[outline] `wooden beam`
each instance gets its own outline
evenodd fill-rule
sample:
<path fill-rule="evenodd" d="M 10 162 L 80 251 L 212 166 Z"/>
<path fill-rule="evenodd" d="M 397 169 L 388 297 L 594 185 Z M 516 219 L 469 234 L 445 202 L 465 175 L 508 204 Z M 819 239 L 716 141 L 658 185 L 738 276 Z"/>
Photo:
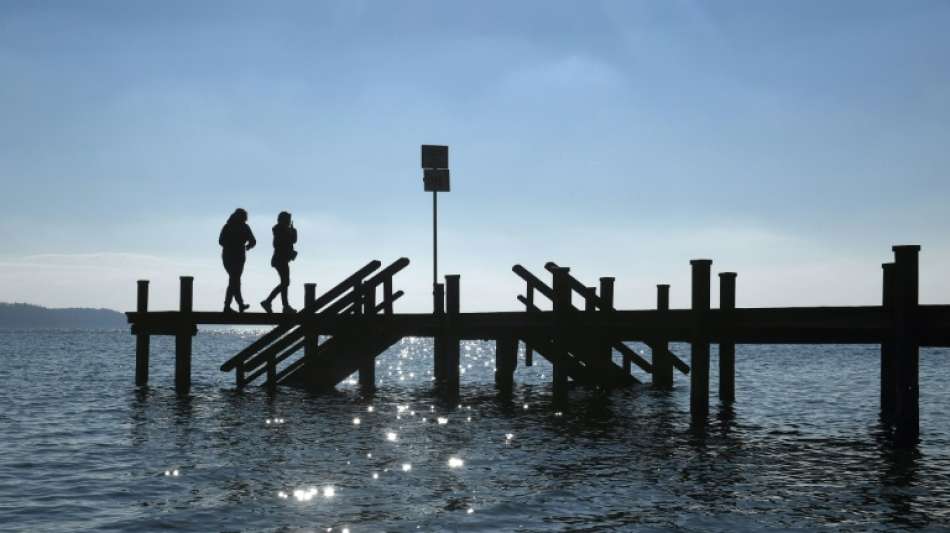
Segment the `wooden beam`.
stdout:
<path fill-rule="evenodd" d="M 664 389 L 672 388 L 673 384 L 673 370 L 671 354 L 668 349 L 668 340 L 662 336 L 658 336 L 656 341 L 650 346 L 652 352 L 653 366 L 654 369 L 652 383 L 654 387 Z M 665 312 L 669 310 L 669 284 L 657 284 L 657 310 L 660 312 Z"/>
<path fill-rule="evenodd" d="M 180 311 L 181 317 L 180 328 L 176 335 L 175 370 L 175 383 L 176 391 L 180 393 L 186 393 L 190 390 L 191 380 L 192 338 L 194 334 L 194 327 L 189 319 L 193 308 L 193 276 L 180 276 Z"/>
<path fill-rule="evenodd" d="M 735 343 L 726 337 L 719 340 L 719 400 L 725 404 L 732 404 L 735 400 Z M 724 272 L 719 274 L 720 282 L 720 309 L 723 322 L 727 322 L 729 313 L 735 309 L 736 273 L 732 272 Z"/>
<path fill-rule="evenodd" d="M 690 261 L 692 268 L 691 303 L 693 327 L 691 343 L 691 361 L 690 408 L 692 419 L 697 422 L 703 421 L 708 417 L 709 403 L 709 350 L 710 340 L 708 334 L 708 314 L 710 307 L 710 281 L 711 259 L 695 259 Z"/>
<path fill-rule="evenodd" d="M 896 378 L 895 419 L 895 442 L 899 448 L 910 448 L 916 446 L 919 440 L 919 345 L 916 318 L 918 311 L 918 256 L 920 247 L 915 245 L 893 247 L 895 259 L 894 352 L 897 367 Z"/>
<path fill-rule="evenodd" d="M 444 391 L 449 398 L 458 398 L 460 391 L 460 338 L 458 332 L 460 309 L 460 275 L 445 275 L 446 300 L 446 333 L 444 339 L 444 355 L 445 386 Z"/>
<path fill-rule="evenodd" d="M 136 335 L 136 352 L 135 375 L 135 382 L 136 386 L 147 386 L 149 378 L 150 336 L 146 333 L 141 333 Z M 149 280 L 137 280 L 137 304 L 136 309 L 138 313 L 147 313 L 148 309 L 148 295 Z"/>
<path fill-rule="evenodd" d="M 897 368 L 894 350 L 894 338 L 891 336 L 882 340 L 881 346 L 880 377 L 880 411 L 883 422 L 889 426 L 893 423 L 895 415 L 895 409 L 897 378 Z M 895 263 L 883 263 L 882 268 L 882 305 L 885 311 L 893 313 L 895 306 L 896 287 L 895 268 Z"/>
<path fill-rule="evenodd" d="M 359 367 L 359 383 L 361 388 L 365 391 L 371 391 L 375 389 L 375 357 L 365 359 Z M 363 291 L 363 299 L 361 312 L 366 315 L 373 315 L 376 311 L 376 294 L 375 285 L 367 288 Z M 365 332 L 367 336 L 371 336 L 378 335 L 378 331 L 374 328 L 368 328 Z"/>

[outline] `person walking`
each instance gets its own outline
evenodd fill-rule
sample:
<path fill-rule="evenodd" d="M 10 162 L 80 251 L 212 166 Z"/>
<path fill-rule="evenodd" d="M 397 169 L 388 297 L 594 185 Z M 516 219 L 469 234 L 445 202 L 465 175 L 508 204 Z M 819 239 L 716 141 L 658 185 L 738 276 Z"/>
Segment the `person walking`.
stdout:
<path fill-rule="evenodd" d="M 241 292 L 241 279 L 246 259 L 246 252 L 256 245 L 255 237 L 247 223 L 248 215 L 244 209 L 238 207 L 229 217 L 226 223 L 222 228 L 219 237 L 219 243 L 222 247 L 222 259 L 224 267 L 229 276 L 229 280 L 225 295 L 224 312 L 233 312 L 230 301 L 235 300 L 241 313 L 251 306 L 245 304 Z"/>
<path fill-rule="evenodd" d="M 284 313 L 292 313 L 297 311 L 288 304 L 288 290 L 290 283 L 290 276 L 289 263 L 295 259 L 297 254 L 293 247 L 297 240 L 297 232 L 293 225 L 290 213 L 283 211 L 278 216 L 277 223 L 272 227 L 274 252 L 271 261 L 271 266 L 276 269 L 280 277 L 280 281 L 267 298 L 261 302 L 262 308 L 268 313 L 272 312 L 271 302 L 279 294 L 281 298 Z"/>

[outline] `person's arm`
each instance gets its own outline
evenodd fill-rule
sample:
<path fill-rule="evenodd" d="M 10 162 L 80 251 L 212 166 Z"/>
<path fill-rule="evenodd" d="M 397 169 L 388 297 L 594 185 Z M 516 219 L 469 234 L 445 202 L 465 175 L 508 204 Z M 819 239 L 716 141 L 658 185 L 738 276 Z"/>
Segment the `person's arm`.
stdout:
<path fill-rule="evenodd" d="M 225 244 L 225 232 L 227 228 L 226 224 L 225 226 L 223 226 L 219 235 L 219 245 L 224 246 Z"/>
<path fill-rule="evenodd" d="M 249 226 L 245 224 L 245 227 L 247 231 L 247 236 L 246 240 L 247 240 L 246 250 L 250 250 L 256 246 L 256 240 Z"/>
<path fill-rule="evenodd" d="M 291 227 L 289 231 L 290 237 L 290 244 L 295 244 L 297 241 L 297 230 L 293 227 Z"/>

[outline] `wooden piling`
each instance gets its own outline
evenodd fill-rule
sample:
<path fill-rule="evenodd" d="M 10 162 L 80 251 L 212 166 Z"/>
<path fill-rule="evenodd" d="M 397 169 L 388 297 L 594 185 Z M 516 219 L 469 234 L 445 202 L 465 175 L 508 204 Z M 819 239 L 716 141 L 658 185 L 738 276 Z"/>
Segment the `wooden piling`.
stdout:
<path fill-rule="evenodd" d="M 897 367 L 894 355 L 894 342 L 893 335 L 884 338 L 881 345 L 880 392 L 880 400 L 881 418 L 888 426 L 893 422 L 895 414 L 896 378 Z M 883 273 L 882 288 L 882 308 L 893 317 L 895 302 L 895 263 L 883 263 L 882 268 Z"/>
<path fill-rule="evenodd" d="M 444 334 L 440 332 L 433 337 L 433 374 L 437 384 L 441 386 L 445 378 L 444 366 L 445 360 L 444 354 L 445 350 Z M 433 287 L 433 314 L 444 318 L 445 304 L 444 285 L 440 283 L 436 283 Z"/>
<path fill-rule="evenodd" d="M 653 372 L 652 383 L 654 387 L 667 389 L 673 387 L 673 364 L 672 359 L 668 351 L 668 340 L 661 338 L 655 340 L 652 347 L 653 353 Z M 669 310 L 669 290 L 670 286 L 667 284 L 657 284 L 657 308 L 660 312 Z"/>
<path fill-rule="evenodd" d="M 358 372 L 359 386 L 365 391 L 370 391 L 375 389 L 375 358 L 370 358 L 360 365 Z M 362 314 L 366 316 L 375 314 L 376 306 L 376 294 L 375 287 L 368 287 L 362 290 Z"/>
<path fill-rule="evenodd" d="M 710 306 L 710 278 L 712 261 L 708 259 L 695 259 L 690 261 L 692 268 L 691 301 L 692 317 L 690 405 L 691 415 L 694 421 L 703 421 L 708 417 L 709 403 L 709 342 L 706 324 L 707 317 Z"/>
<path fill-rule="evenodd" d="M 532 346 L 529 342 L 525 341 L 525 366 L 528 367 L 533 366 L 533 353 L 534 351 Z M 528 284 L 526 290 L 526 296 L 527 308 L 530 310 L 534 304 L 534 296 L 535 290 L 532 285 Z"/>
<path fill-rule="evenodd" d="M 720 341 L 719 346 L 719 399 L 722 404 L 732 404 L 735 400 L 735 343 L 729 338 Z M 735 308 L 735 294 L 737 273 L 732 272 L 724 272 L 719 274 L 720 282 L 720 309 L 724 320 L 727 324 Z"/>
<path fill-rule="evenodd" d="M 193 309 L 193 276 L 180 276 L 180 309 L 181 317 L 176 334 L 175 383 L 177 392 L 188 392 L 190 388 L 191 377 L 192 341 L 195 326 L 192 321 L 191 316 Z"/>
<path fill-rule="evenodd" d="M 460 296 L 459 291 L 460 275 L 445 275 L 445 282 L 446 332 L 444 336 L 444 355 L 445 391 L 448 397 L 455 398 L 459 397 L 460 377 L 460 340 L 458 330 L 458 320 L 460 312 Z"/>
<path fill-rule="evenodd" d="M 150 339 L 150 335 L 143 333 L 136 333 L 136 340 L 135 386 L 147 386 L 149 377 Z M 137 280 L 137 304 L 136 309 L 138 313 L 144 313 L 148 312 L 149 280 Z"/>
<path fill-rule="evenodd" d="M 516 337 L 503 337 L 496 340 L 496 351 L 495 370 L 494 374 L 496 387 L 504 391 L 509 391 L 513 389 L 513 374 L 516 369 L 517 363 L 517 356 L 518 342 Z"/>
<path fill-rule="evenodd" d="M 305 339 L 304 350 L 304 354 L 308 359 L 313 356 L 319 343 L 319 333 L 315 326 L 307 327 L 304 337 Z M 316 296 L 316 283 L 304 283 L 305 309 L 311 309 L 315 306 Z"/>
<path fill-rule="evenodd" d="M 915 245 L 893 246 L 895 257 L 894 311 L 894 356 L 896 367 L 895 422 L 895 442 L 899 448 L 909 448 L 915 446 L 919 439 L 919 385 L 918 381 L 919 349 L 919 339 L 916 323 L 919 302 L 918 285 L 918 258 L 920 246 Z"/>
<path fill-rule="evenodd" d="M 601 311 L 604 316 L 610 313 L 614 306 L 614 286 L 615 278 L 611 277 L 601 277 L 599 280 L 599 295 L 603 306 Z M 608 364 L 613 361 L 613 347 L 612 349 L 613 340 L 605 336 L 600 339 L 600 347 L 601 355 Z M 625 368 L 626 373 L 630 374 L 630 368 Z"/>
<path fill-rule="evenodd" d="M 569 346 L 569 332 L 572 320 L 572 306 L 571 299 L 572 293 L 569 274 L 571 268 L 565 267 L 560 267 L 554 270 L 552 286 L 553 294 L 553 308 L 556 318 L 556 339 L 561 341 L 562 346 Z M 568 395 L 568 375 L 566 369 L 555 363 L 553 367 L 553 394 L 555 402 L 562 402 L 566 400 Z"/>

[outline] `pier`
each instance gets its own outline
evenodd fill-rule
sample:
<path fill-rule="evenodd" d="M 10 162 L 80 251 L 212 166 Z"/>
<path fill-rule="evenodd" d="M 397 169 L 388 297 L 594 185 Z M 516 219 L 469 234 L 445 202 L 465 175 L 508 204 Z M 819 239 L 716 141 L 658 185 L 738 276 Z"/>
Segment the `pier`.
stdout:
<path fill-rule="evenodd" d="M 236 388 L 257 384 L 272 389 L 285 384 L 327 391 L 357 372 L 360 386 L 371 391 L 375 384 L 375 358 L 404 337 L 429 337 L 434 340 L 433 365 L 436 389 L 449 398 L 460 396 L 459 345 L 461 340 L 487 340 L 496 342 L 495 382 L 501 391 L 512 389 L 520 344 L 525 345 L 523 364 L 531 366 L 536 354 L 553 365 L 553 392 L 556 402 L 566 402 L 571 385 L 610 388 L 638 385 L 630 370 L 634 365 L 650 376 L 652 387 L 670 388 L 676 371 L 689 375 L 691 418 L 701 424 L 709 415 L 710 344 L 719 345 L 719 399 L 726 404 L 735 400 L 735 344 L 880 344 L 880 416 L 891 427 L 897 446 L 912 447 L 919 439 L 918 365 L 919 347 L 950 347 L 950 305 L 920 305 L 918 291 L 918 245 L 893 246 L 893 260 L 882 265 L 882 303 L 876 306 L 767 308 L 736 308 L 737 273 L 718 272 L 720 301 L 715 309 L 711 303 L 712 260 L 691 260 L 691 308 L 669 309 L 669 285 L 658 284 L 656 310 L 621 310 L 614 307 L 614 278 L 604 276 L 591 286 L 573 276 L 568 267 L 549 261 L 540 276 L 517 264 L 511 271 L 525 283 L 525 292 L 516 296 L 525 311 L 474 313 L 461 312 L 459 275 L 448 275 L 435 288 L 433 313 L 395 313 L 395 304 L 404 293 L 395 289 L 395 276 L 410 264 L 406 257 L 385 266 L 375 259 L 318 296 L 316 284 L 305 284 L 305 307 L 294 314 L 204 312 L 193 310 L 193 277 L 181 277 L 179 310 L 153 311 L 148 309 L 148 281 L 138 281 L 137 311 L 126 313 L 136 342 L 136 385 L 148 385 L 151 335 L 175 336 L 175 384 L 178 391 L 188 391 L 191 381 L 191 342 L 200 325 L 250 325 L 274 327 L 221 365 L 221 371 L 234 372 Z M 689 363 L 668 348 L 673 341 L 690 345 Z M 649 361 L 624 343 L 639 341 L 651 348 Z"/>

